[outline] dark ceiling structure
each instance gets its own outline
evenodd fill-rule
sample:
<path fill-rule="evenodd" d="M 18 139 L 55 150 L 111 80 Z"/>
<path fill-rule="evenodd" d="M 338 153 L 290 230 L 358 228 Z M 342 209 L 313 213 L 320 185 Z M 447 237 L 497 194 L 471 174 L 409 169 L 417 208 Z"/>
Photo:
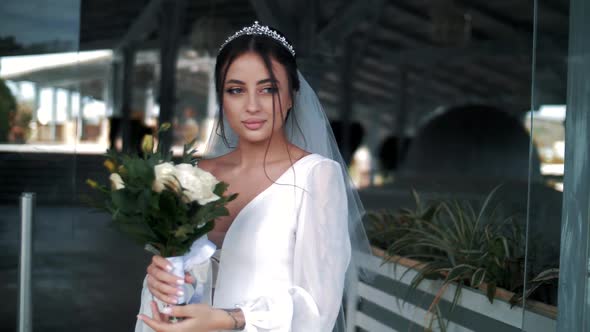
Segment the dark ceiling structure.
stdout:
<path fill-rule="evenodd" d="M 79 50 L 113 49 L 116 53 L 129 47 L 156 52 L 162 48 L 162 23 L 167 14 L 166 4 L 174 3 L 181 9 L 175 17 L 181 48 L 214 55 L 216 48 L 230 32 L 257 20 L 280 29 L 294 44 L 302 72 L 315 88 L 331 116 L 347 115 L 362 120 L 370 116 L 372 121 L 412 130 L 426 118 L 444 108 L 467 104 L 483 104 L 497 107 L 519 116 L 535 105 L 564 103 L 569 4 L 568 0 L 352 0 L 297 1 L 281 0 L 81 0 Z M 206 97 L 207 75 L 196 75 L 186 68 L 177 68 L 176 85 L 180 93 L 198 90 L 197 95 Z M 535 85 L 532 89 L 533 73 Z"/>

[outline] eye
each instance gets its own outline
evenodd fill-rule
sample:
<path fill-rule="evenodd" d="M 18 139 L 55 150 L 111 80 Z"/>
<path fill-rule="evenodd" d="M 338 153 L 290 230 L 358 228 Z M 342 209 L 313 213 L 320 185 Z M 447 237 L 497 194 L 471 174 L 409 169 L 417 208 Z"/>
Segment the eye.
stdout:
<path fill-rule="evenodd" d="M 274 94 L 278 92 L 278 89 L 275 87 L 266 87 L 261 90 L 262 93 L 270 94 Z"/>
<path fill-rule="evenodd" d="M 243 89 L 238 87 L 234 87 L 226 89 L 226 92 L 230 94 L 238 94 L 243 92 Z"/>

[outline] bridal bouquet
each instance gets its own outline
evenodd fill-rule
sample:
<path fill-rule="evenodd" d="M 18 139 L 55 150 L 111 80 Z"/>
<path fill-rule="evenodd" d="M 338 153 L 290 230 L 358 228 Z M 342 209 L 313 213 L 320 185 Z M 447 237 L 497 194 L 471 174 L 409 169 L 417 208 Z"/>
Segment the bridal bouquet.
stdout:
<path fill-rule="evenodd" d="M 88 184 L 97 190 L 101 197 L 95 201 L 95 206 L 111 214 L 113 226 L 134 239 L 149 250 L 168 258 L 177 276 L 184 278 L 184 271 L 209 259 L 215 250 L 215 246 L 203 236 L 213 229 L 214 221 L 217 217 L 229 215 L 225 205 L 234 199 L 236 195 L 225 195 L 228 186 L 197 166 L 197 161 L 194 157 L 193 141 L 185 145 L 181 162 L 176 164 L 172 160 L 172 152 L 162 151 L 161 144 L 155 149 L 153 136 L 147 134 L 142 141 L 143 156 L 107 151 L 104 164 L 110 173 L 110 186 L 102 185 L 93 180 L 87 180 Z M 171 125 L 166 123 L 160 127 L 158 134 L 169 129 Z"/>

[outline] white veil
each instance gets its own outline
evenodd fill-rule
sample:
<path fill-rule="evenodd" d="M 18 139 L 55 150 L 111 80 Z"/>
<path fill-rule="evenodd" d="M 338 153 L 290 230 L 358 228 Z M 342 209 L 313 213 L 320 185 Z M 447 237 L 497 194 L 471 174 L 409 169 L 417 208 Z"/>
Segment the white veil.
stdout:
<path fill-rule="evenodd" d="M 368 281 L 372 280 L 373 274 L 370 270 L 363 268 L 358 260 L 359 253 L 370 254 L 370 247 L 362 221 L 365 211 L 353 183 L 348 174 L 347 166 L 340 153 L 327 117 L 316 94 L 299 71 L 300 89 L 295 95 L 293 108 L 285 124 L 286 137 L 293 144 L 311 153 L 322 155 L 339 163 L 344 175 L 348 201 L 348 226 L 352 251 L 351 262 L 347 270 L 345 293 L 348 305 L 355 305 L 356 295 L 354 288 L 358 278 Z M 218 131 L 218 116 L 216 118 L 207 147 L 206 157 L 214 157 L 226 154 L 233 150 L 237 144 L 237 136 L 233 131 L 224 118 L 224 133 L 229 146 Z M 334 331 L 345 331 L 343 312 L 341 309 Z"/>

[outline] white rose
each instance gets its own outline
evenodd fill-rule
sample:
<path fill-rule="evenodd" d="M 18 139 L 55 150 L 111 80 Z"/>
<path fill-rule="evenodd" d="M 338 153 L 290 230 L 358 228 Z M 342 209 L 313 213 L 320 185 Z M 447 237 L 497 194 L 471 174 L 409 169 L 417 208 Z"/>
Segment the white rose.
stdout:
<path fill-rule="evenodd" d="M 216 178 L 210 173 L 199 168 L 195 166 L 194 170 L 196 175 L 200 178 L 204 185 L 209 188 L 209 190 L 213 191 L 219 182 L 220 181 Z"/>
<path fill-rule="evenodd" d="M 112 173 L 109 178 L 111 183 L 111 188 L 115 190 L 117 190 L 124 189 L 125 187 L 123 180 L 119 174 L 117 173 Z"/>
<path fill-rule="evenodd" d="M 198 203 L 202 205 L 218 200 L 220 197 L 215 194 L 214 193 L 215 188 L 220 181 L 210 173 L 199 168 L 199 167 L 195 166 L 194 171 L 196 175 L 200 180 L 202 185 L 202 196 Z"/>
<path fill-rule="evenodd" d="M 188 202 L 196 201 L 201 205 L 203 205 L 221 198 L 213 193 L 215 186 L 218 182 L 211 174 L 200 170 L 197 166 L 193 166 L 190 164 L 180 164 L 175 166 L 177 174 L 177 177 L 183 190 L 183 201 Z"/>
<path fill-rule="evenodd" d="M 191 164 L 184 163 L 174 166 L 177 178 L 183 190 L 187 190 L 194 186 L 198 183 L 198 179 L 195 175 L 193 170 L 193 166 Z"/>
<path fill-rule="evenodd" d="M 170 186 L 176 190 L 178 190 L 178 184 L 176 170 L 174 166 L 170 163 L 163 163 L 155 166 L 154 169 L 155 173 L 155 177 L 154 181 L 152 185 L 152 189 L 156 192 L 161 192 L 166 189 L 166 185 Z"/>

